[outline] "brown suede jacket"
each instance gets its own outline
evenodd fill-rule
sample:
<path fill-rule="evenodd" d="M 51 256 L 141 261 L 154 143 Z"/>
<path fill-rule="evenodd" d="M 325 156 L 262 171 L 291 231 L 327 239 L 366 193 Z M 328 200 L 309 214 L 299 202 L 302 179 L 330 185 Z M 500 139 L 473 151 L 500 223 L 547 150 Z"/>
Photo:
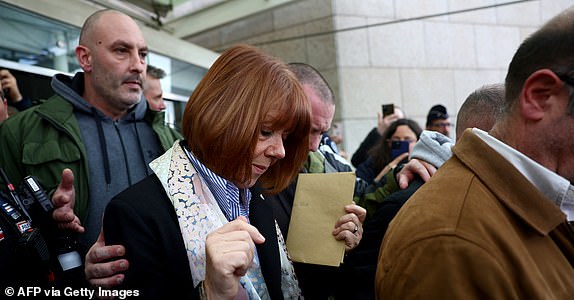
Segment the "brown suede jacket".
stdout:
<path fill-rule="evenodd" d="M 574 299 L 574 231 L 557 205 L 543 195 L 513 166 L 472 132 L 467 131 L 453 149 L 454 156 L 443 165 L 427 184 L 423 185 L 401 209 L 391 224 L 383 242 L 379 258 L 375 285 L 378 299 Z"/>

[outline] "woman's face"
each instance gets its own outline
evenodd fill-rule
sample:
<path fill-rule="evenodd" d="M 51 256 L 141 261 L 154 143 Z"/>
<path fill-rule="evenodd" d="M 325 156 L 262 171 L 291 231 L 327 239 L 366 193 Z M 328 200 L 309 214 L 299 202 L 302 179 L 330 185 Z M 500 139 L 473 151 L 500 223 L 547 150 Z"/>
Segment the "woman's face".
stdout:
<path fill-rule="evenodd" d="M 253 186 L 259 178 L 262 175 L 275 163 L 279 160 L 285 157 L 285 150 L 283 144 L 284 141 L 287 137 L 288 133 L 282 129 L 271 129 L 271 126 L 263 124 L 254 152 L 252 164 L 252 175 L 249 183 L 249 187 Z"/>
<path fill-rule="evenodd" d="M 417 141 L 417 137 L 414 131 L 412 131 L 408 125 L 399 125 L 394 133 L 391 137 L 392 142 L 393 141 L 408 141 L 409 143 L 409 153 L 413 151 L 412 150 Z"/>

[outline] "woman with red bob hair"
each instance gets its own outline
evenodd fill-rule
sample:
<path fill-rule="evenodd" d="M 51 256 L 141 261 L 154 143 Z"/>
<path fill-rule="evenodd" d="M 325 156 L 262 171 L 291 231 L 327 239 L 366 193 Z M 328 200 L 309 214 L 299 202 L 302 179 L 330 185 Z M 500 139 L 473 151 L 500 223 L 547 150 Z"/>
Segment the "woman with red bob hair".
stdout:
<path fill-rule="evenodd" d="M 123 244 L 129 266 L 120 290 L 137 290 L 138 296 L 147 299 L 294 299 L 300 298 L 300 291 L 280 233 L 276 227 L 272 211 L 260 193 L 277 193 L 287 186 L 298 172 L 307 156 L 311 118 L 310 105 L 301 86 L 286 64 L 254 47 L 239 44 L 226 50 L 215 62 L 190 97 L 184 112 L 182 130 L 185 140 L 177 142 L 170 150 L 150 164 L 154 174 L 116 196 L 107 207 L 104 218 L 105 244 Z M 258 180 L 264 191 L 249 190 Z"/>

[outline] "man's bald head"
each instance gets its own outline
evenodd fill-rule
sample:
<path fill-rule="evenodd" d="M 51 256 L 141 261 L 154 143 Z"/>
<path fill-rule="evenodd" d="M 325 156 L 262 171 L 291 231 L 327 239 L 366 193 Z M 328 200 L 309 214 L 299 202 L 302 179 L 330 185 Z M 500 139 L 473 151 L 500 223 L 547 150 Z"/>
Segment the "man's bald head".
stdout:
<path fill-rule="evenodd" d="M 471 93 L 462 105 L 458 112 L 456 126 L 456 139 L 460 138 L 464 130 L 468 128 L 472 128 L 476 127 L 485 131 L 489 131 L 500 116 L 504 106 L 504 100 L 505 90 L 503 84 L 493 84 L 483 86 Z"/>
<path fill-rule="evenodd" d="M 102 28 L 106 28 L 101 24 L 107 22 L 111 19 L 116 20 L 121 20 L 122 22 L 131 23 L 132 28 L 141 34 L 139 27 L 132 18 L 125 14 L 121 12 L 115 10 L 109 9 L 103 9 L 105 10 L 100 10 L 94 13 L 87 18 L 84 23 L 81 30 L 79 40 L 80 45 L 88 46 L 92 46 L 95 41 L 97 41 L 97 38 Z"/>
<path fill-rule="evenodd" d="M 96 12 L 87 18 L 81 31 L 79 44 L 76 48 L 76 56 L 81 67 L 84 72 L 84 91 L 82 96 L 90 103 L 107 115 L 115 119 L 124 115 L 128 109 L 140 101 L 141 97 L 147 62 L 148 47 L 142 32 L 137 23 L 129 16 L 117 11 L 107 9 Z"/>

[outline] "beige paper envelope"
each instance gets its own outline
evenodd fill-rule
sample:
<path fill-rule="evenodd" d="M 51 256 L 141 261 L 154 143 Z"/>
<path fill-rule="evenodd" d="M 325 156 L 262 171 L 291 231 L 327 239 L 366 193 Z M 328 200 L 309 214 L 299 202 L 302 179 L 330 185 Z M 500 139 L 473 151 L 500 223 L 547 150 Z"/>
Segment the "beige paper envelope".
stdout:
<path fill-rule="evenodd" d="M 339 218 L 345 214 L 344 206 L 352 203 L 356 175 L 352 172 L 341 172 L 337 173 L 323 173 L 299 174 L 286 245 L 292 261 L 314 264 L 333 266 L 339 266 L 344 257 L 345 246 L 344 241 L 337 241 L 332 234 L 335 224 Z"/>

